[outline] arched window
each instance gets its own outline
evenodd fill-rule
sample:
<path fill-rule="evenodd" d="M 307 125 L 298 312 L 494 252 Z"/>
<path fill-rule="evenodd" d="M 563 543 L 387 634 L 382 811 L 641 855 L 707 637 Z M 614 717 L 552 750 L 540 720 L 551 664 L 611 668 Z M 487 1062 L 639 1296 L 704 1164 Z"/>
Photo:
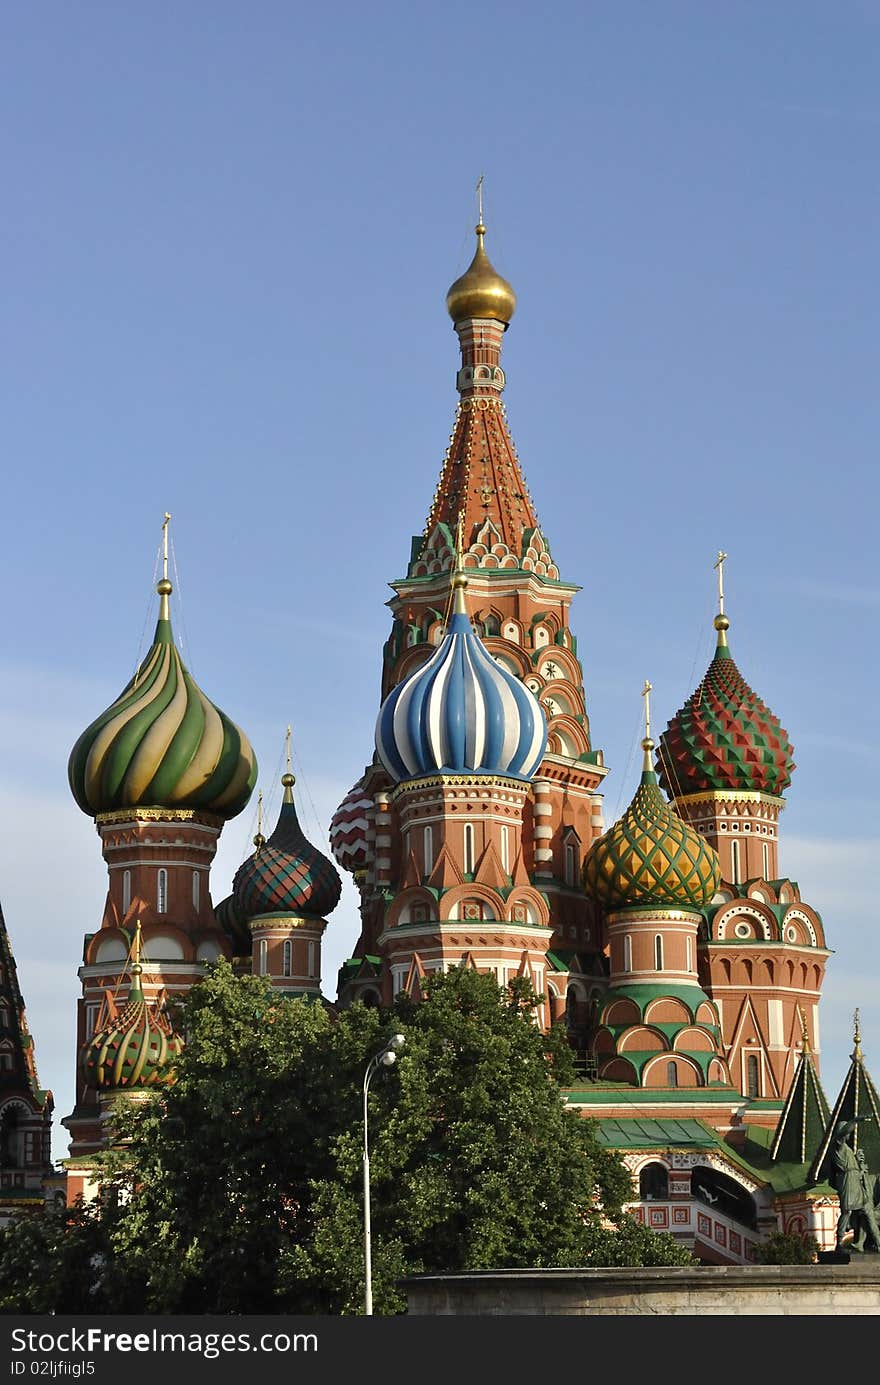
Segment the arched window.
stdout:
<path fill-rule="evenodd" d="M 474 829 L 472 824 L 466 823 L 464 827 L 464 870 L 466 874 L 473 874 L 474 868 Z"/>
<path fill-rule="evenodd" d="M 308 976 L 313 979 L 316 978 L 316 945 L 314 941 L 309 941 L 308 946 Z"/>
<path fill-rule="evenodd" d="M 258 974 L 263 975 L 267 975 L 267 940 L 264 938 L 259 940 L 258 957 Z"/>
<path fill-rule="evenodd" d="M 667 1063 L 666 1067 L 667 1079 L 667 1086 L 674 1088 L 678 1086 L 678 1073 L 676 1063 L 674 1061 Z"/>
<path fill-rule="evenodd" d="M 658 1162 L 652 1162 L 644 1167 L 640 1172 L 639 1179 L 640 1200 L 665 1200 L 669 1198 L 668 1171 L 664 1165 Z"/>
<path fill-rule="evenodd" d="M 624 946 L 623 948 L 624 956 L 623 968 L 625 972 L 632 972 L 632 943 L 630 935 L 625 935 L 623 940 Z"/>
<path fill-rule="evenodd" d="M 192 901 L 194 909 L 198 911 L 200 904 L 200 872 L 196 870 L 192 872 Z"/>
<path fill-rule="evenodd" d="M 746 1058 L 746 1095 L 750 1098 L 758 1098 L 760 1094 L 759 1061 L 757 1054 L 749 1053 Z"/>
<path fill-rule="evenodd" d="M 765 879 L 769 878 L 770 871 L 769 856 L 769 843 L 763 841 L 762 846 L 762 872 Z"/>
<path fill-rule="evenodd" d="M 284 941 L 283 948 L 283 954 L 282 973 L 284 977 L 292 977 L 292 943 L 289 939 Z"/>
<path fill-rule="evenodd" d="M 424 869 L 424 874 L 429 875 L 433 868 L 434 863 L 433 840 L 433 831 L 431 826 L 425 826 L 423 837 Z"/>
<path fill-rule="evenodd" d="M 689 973 L 693 971 L 693 960 L 692 939 L 689 934 L 686 938 L 686 968 Z"/>
<path fill-rule="evenodd" d="M 740 843 L 736 840 L 731 840 L 730 844 L 731 848 L 731 875 L 733 883 L 740 883 L 741 878 L 740 857 Z"/>
<path fill-rule="evenodd" d="M 122 888 L 122 906 L 123 916 L 129 910 L 131 903 L 131 871 L 127 869 L 123 871 Z"/>
<path fill-rule="evenodd" d="M 157 912 L 164 915 L 167 911 L 167 871 L 163 868 L 159 868 L 157 876 Z"/>
<path fill-rule="evenodd" d="M 654 950 L 655 970 L 659 971 L 663 971 L 663 941 L 662 936 L 657 934 L 654 940 Z"/>
<path fill-rule="evenodd" d="M 577 883 L 577 849 L 573 842 L 568 842 L 565 847 L 565 858 L 564 875 L 565 883 L 570 886 L 575 886 Z"/>
<path fill-rule="evenodd" d="M 509 862 L 509 830 L 507 826 L 501 826 L 500 833 L 501 861 L 503 870 L 508 874 L 510 869 Z"/>

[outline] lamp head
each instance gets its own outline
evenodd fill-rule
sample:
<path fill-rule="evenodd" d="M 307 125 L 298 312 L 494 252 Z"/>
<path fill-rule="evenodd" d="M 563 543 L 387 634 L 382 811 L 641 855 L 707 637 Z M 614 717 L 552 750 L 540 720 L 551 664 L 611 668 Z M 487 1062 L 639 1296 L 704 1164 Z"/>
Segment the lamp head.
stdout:
<path fill-rule="evenodd" d="M 381 1053 L 379 1061 L 384 1068 L 389 1068 L 395 1064 L 396 1060 L 396 1054 L 393 1050 L 389 1049 Z"/>

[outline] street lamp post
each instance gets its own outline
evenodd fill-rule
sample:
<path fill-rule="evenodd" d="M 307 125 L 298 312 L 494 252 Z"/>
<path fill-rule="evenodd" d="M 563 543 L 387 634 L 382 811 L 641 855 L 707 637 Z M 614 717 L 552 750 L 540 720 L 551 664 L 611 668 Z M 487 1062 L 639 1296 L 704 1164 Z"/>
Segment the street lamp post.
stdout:
<path fill-rule="evenodd" d="M 370 1176 L 368 1130 L 368 1095 L 371 1078 L 380 1067 L 391 1068 L 397 1060 L 397 1053 L 405 1044 L 405 1035 L 395 1034 L 378 1054 L 372 1057 L 366 1069 L 363 1085 L 363 1162 L 364 1218 L 365 1315 L 373 1315 L 372 1292 L 371 1236 L 370 1194 Z"/>

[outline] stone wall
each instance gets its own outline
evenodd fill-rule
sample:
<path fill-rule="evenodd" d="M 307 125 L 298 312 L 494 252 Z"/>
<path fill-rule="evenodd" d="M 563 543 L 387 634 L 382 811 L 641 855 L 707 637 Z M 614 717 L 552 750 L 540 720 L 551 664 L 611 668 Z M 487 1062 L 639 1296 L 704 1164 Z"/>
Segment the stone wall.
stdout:
<path fill-rule="evenodd" d="M 683 1268 L 504 1270 L 442 1276 L 419 1276 L 404 1281 L 409 1315 L 663 1315 L 880 1315 L 880 1255 L 871 1254 L 853 1258 L 850 1264 L 818 1264 L 806 1266 L 702 1266 Z"/>

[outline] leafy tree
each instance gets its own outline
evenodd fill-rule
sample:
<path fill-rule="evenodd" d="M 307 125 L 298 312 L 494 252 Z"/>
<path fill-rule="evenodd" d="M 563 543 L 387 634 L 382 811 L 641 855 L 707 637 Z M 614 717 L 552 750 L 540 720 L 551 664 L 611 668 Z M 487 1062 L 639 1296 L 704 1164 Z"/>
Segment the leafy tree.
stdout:
<path fill-rule="evenodd" d="M 186 1043 L 175 1084 L 147 1102 L 119 1109 L 119 1148 L 104 1159 L 116 1198 L 105 1198 L 99 1218 L 104 1247 L 97 1300 L 110 1312 L 352 1313 L 363 1307 L 363 1080 L 367 1063 L 397 1031 L 406 1039 L 395 1068 L 376 1072 L 369 1094 L 374 1307 L 377 1312 L 404 1312 L 406 1299 L 397 1282 L 408 1274 L 517 1266 L 689 1263 L 690 1257 L 669 1237 L 650 1232 L 620 1212 L 632 1193 L 631 1179 L 617 1157 L 598 1143 L 592 1124 L 565 1108 L 559 1083 L 570 1078 L 568 1049 L 560 1034 L 542 1035 L 530 1019 L 535 996 L 523 982 L 502 992 L 493 977 L 459 968 L 426 981 L 427 999 L 415 1005 L 403 996 L 389 1014 L 356 1004 L 334 1018 L 321 1004 L 282 999 L 262 977 L 238 977 L 221 961 L 183 1003 Z"/>
<path fill-rule="evenodd" d="M 100 1269 L 106 1250 L 106 1241 L 99 1218 L 93 1209 L 80 1205 L 73 1209 L 51 1210 L 40 1216 L 16 1216 L 0 1232 L 0 1314 L 86 1313 L 100 1310 L 103 1304 L 100 1288 Z"/>
<path fill-rule="evenodd" d="M 818 1241 L 811 1234 L 794 1232 L 775 1232 L 757 1247 L 757 1262 L 761 1264 L 776 1265 L 792 1265 L 809 1264 L 815 1262 L 820 1247 Z"/>

